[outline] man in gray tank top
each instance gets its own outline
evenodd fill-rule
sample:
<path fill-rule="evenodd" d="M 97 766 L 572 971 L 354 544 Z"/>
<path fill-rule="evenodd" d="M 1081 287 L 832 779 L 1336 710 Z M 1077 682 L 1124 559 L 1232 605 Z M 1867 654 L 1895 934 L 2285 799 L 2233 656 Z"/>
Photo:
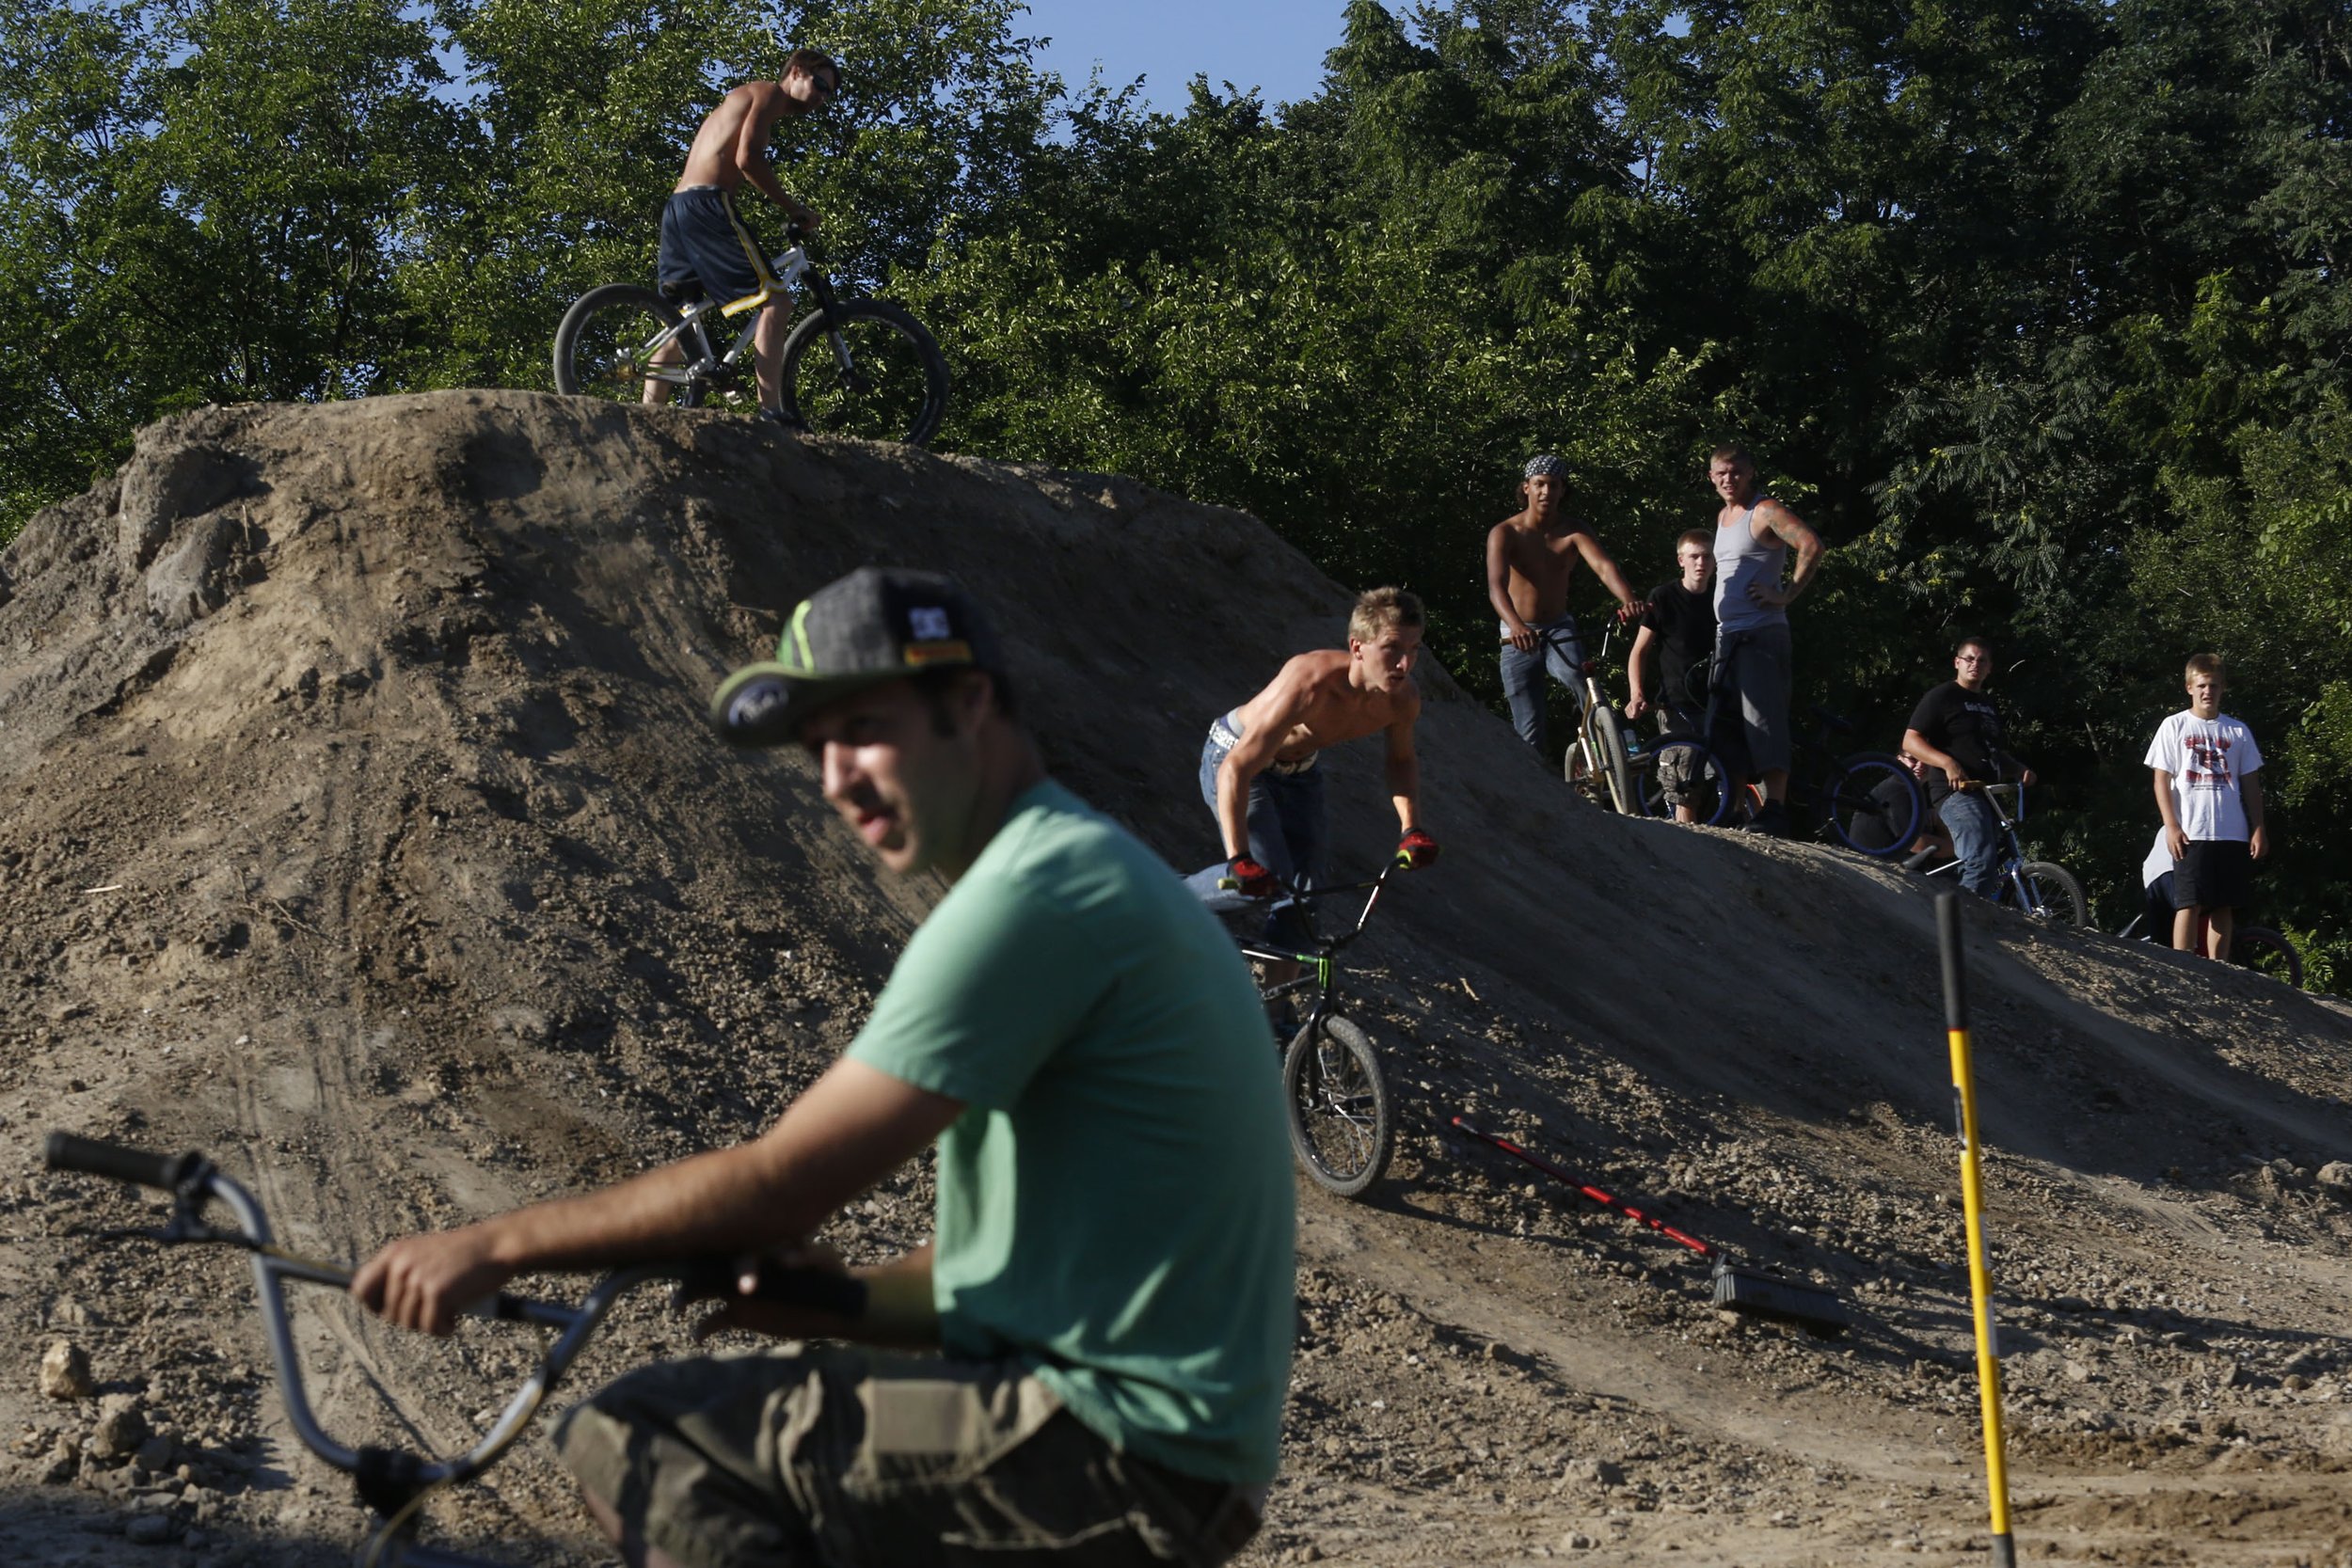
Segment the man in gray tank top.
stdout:
<path fill-rule="evenodd" d="M 1779 835 L 1787 831 L 1786 795 L 1790 759 L 1791 647 L 1786 608 L 1810 585 L 1824 548 L 1818 537 L 1788 507 L 1760 495 L 1755 464 L 1743 449 L 1719 447 L 1709 459 L 1709 483 L 1722 499 L 1713 544 L 1717 639 L 1711 682 L 1719 737 L 1740 742 L 1725 748 L 1727 764 L 1746 782 L 1761 782 L 1766 804 L 1749 825 L 1752 830 Z M 1794 572 L 1782 581 L 1790 548 L 1797 554 Z"/>

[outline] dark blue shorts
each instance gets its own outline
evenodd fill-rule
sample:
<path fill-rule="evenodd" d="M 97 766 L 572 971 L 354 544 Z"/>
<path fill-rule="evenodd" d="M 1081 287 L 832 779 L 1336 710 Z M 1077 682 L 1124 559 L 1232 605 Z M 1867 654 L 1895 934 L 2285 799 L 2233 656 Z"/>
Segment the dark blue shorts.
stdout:
<path fill-rule="evenodd" d="M 671 293 L 696 287 L 722 305 L 756 293 L 769 281 L 766 256 L 736 211 L 730 193 L 711 187 L 696 187 L 671 195 L 661 219 L 657 276 L 660 286 Z"/>

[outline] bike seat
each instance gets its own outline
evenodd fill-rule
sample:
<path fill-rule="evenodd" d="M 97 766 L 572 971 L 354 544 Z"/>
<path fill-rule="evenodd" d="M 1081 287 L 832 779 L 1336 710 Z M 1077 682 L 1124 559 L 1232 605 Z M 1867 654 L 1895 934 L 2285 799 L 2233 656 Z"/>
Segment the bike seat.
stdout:
<path fill-rule="evenodd" d="M 701 301 L 704 292 L 696 279 L 660 281 L 658 285 L 658 292 L 666 299 L 682 306 L 691 305 Z"/>
<path fill-rule="evenodd" d="M 1581 662 L 1579 668 L 1581 673 L 1589 676 L 1597 674 L 1601 670 L 1601 661 L 1597 658 L 1587 658 Z"/>
<path fill-rule="evenodd" d="M 1858 727 L 1855 722 L 1820 705 L 1815 705 L 1812 710 L 1813 716 L 1832 733 L 1845 734 L 1854 733 Z"/>

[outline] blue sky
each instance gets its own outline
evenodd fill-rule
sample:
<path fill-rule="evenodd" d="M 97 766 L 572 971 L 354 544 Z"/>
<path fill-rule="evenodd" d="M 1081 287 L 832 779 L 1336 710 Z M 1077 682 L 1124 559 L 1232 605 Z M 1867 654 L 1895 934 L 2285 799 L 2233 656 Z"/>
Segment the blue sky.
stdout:
<path fill-rule="evenodd" d="M 1325 54 L 1340 42 L 1344 0 L 1191 0 L 1182 5 L 1157 0 L 1029 0 L 1028 14 L 1014 19 L 1015 33 L 1052 39 L 1038 61 L 1080 89 L 1099 61 L 1106 84 L 1114 87 L 1143 75 L 1143 96 L 1153 109 L 1180 113 L 1186 101 L 1186 83 L 1198 72 L 1218 86 L 1229 79 L 1239 88 L 1258 87 L 1269 106 L 1310 97 L 1321 85 Z"/>

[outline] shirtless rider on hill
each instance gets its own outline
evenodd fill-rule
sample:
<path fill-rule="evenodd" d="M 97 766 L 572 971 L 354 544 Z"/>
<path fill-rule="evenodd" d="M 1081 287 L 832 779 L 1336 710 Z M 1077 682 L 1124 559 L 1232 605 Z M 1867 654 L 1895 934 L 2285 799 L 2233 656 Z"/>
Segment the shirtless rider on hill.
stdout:
<path fill-rule="evenodd" d="M 665 293 L 695 288 L 723 305 L 772 285 L 765 252 L 742 222 L 733 198 L 746 180 L 804 230 L 815 230 L 820 217 L 785 190 L 773 172 L 766 144 L 778 121 L 811 114 L 831 102 L 839 89 L 838 66 L 822 52 L 802 48 L 791 53 L 780 80 L 747 83 L 729 91 L 701 124 L 661 220 L 658 279 Z M 761 309 L 755 341 L 761 406 L 770 418 L 781 418 L 781 361 L 789 301 Z M 672 389 L 667 382 L 647 380 L 644 402 L 667 403 Z M 684 353 L 673 340 L 653 356 L 656 364 L 681 364 Z"/>
<path fill-rule="evenodd" d="M 1558 456 L 1541 453 L 1526 463 L 1522 486 L 1526 507 L 1491 528 L 1487 541 L 1488 596 L 1501 620 L 1502 682 L 1518 734 L 1539 752 L 1547 751 L 1544 675 L 1548 670 L 1581 705 L 1584 652 L 1566 601 L 1576 564 L 1581 558 L 1620 602 L 1620 620 L 1641 613 L 1643 606 L 1621 571 L 1587 525 L 1562 511 L 1567 467 Z"/>
<path fill-rule="evenodd" d="M 1312 651 L 1294 657 L 1261 693 L 1212 722 L 1200 760 L 1202 796 L 1217 818 L 1227 860 L 1186 879 L 1212 907 L 1232 907 L 1233 891 L 1218 887 L 1230 879 L 1243 899 L 1272 896 L 1283 882 L 1304 888 L 1322 877 L 1327 812 L 1318 753 L 1326 748 L 1384 731 L 1387 783 L 1403 832 L 1397 853 L 1416 868 L 1436 859 L 1438 844 L 1418 823 L 1419 773 L 1413 736 L 1422 700 L 1409 673 L 1419 652 L 1425 620 L 1415 594 L 1386 587 L 1362 594 L 1349 618 L 1347 649 Z M 1289 943 L 1303 940 L 1303 922 L 1286 898 L 1268 914 L 1268 938 Z"/>

